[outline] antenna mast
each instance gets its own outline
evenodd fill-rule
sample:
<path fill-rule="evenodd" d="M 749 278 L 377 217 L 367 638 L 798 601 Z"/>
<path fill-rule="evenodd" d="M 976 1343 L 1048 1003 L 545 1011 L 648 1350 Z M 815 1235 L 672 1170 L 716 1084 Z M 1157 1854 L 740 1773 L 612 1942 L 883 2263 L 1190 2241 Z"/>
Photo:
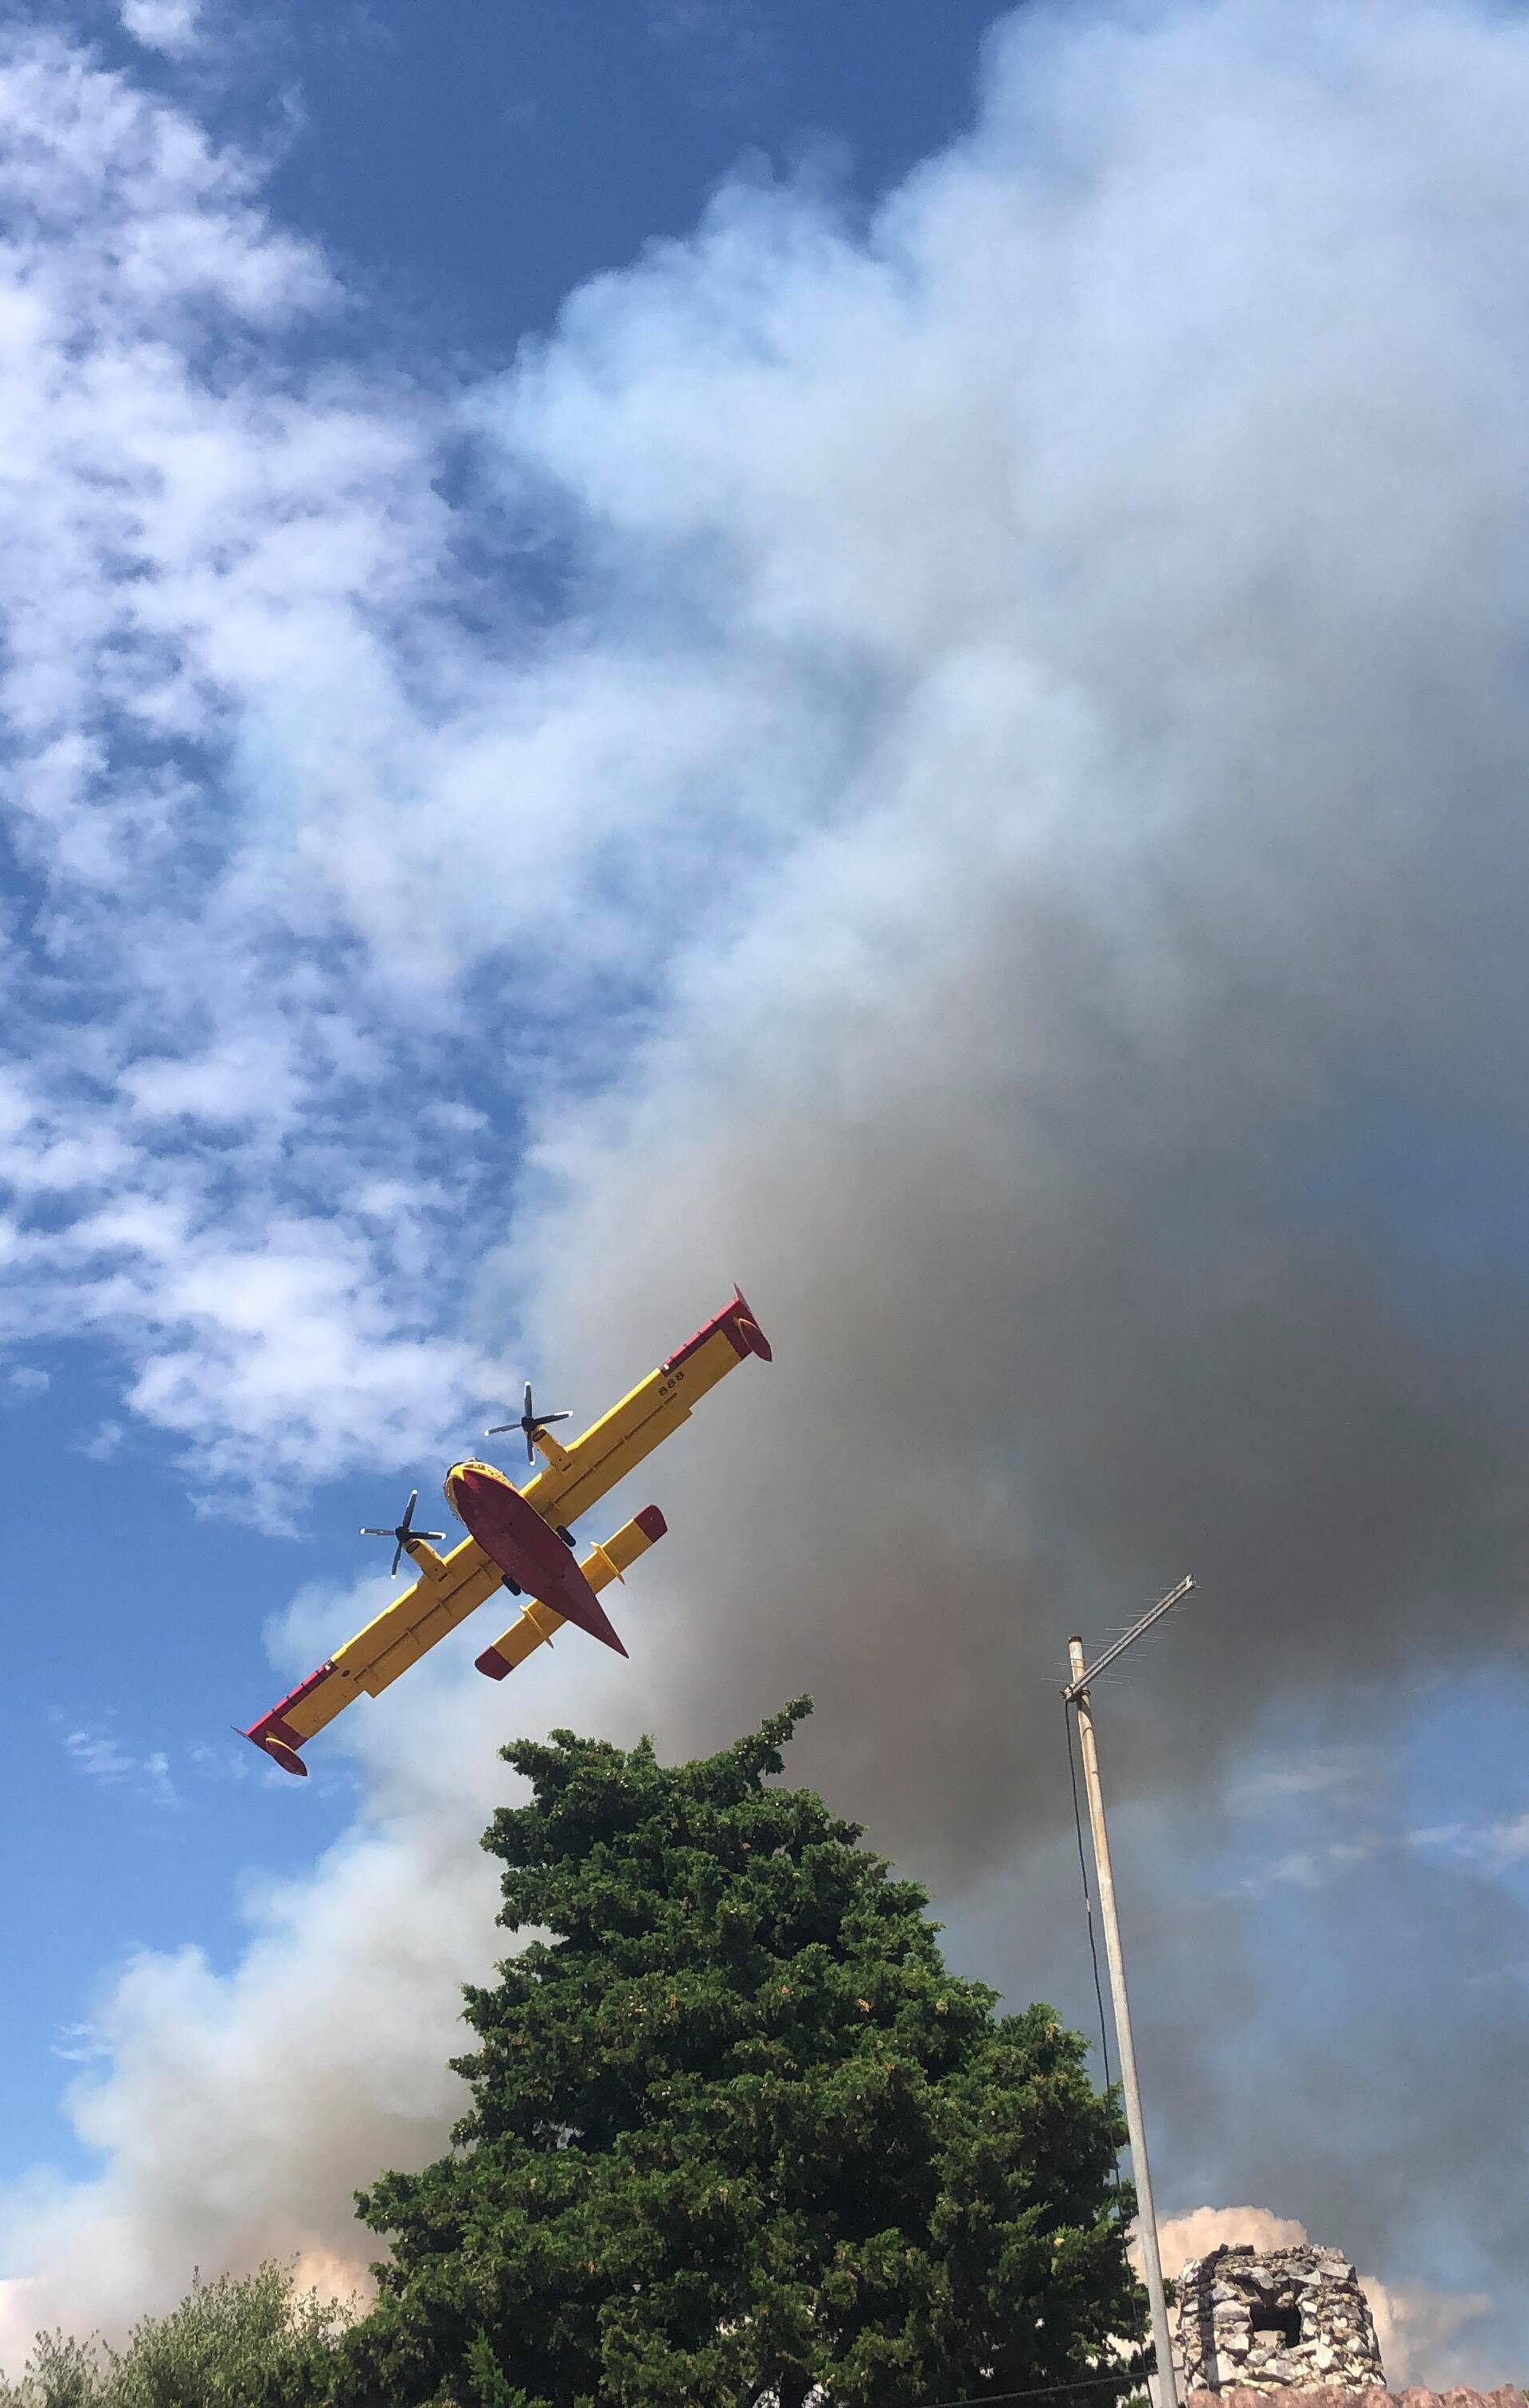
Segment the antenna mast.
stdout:
<path fill-rule="evenodd" d="M 1189 1575 L 1152 1608 L 1091 1667 L 1086 1666 L 1082 1640 L 1074 1636 L 1068 1644 L 1072 1681 L 1064 1692 L 1065 1704 L 1076 1710 L 1092 1833 L 1137 2204 L 1145 2284 L 1149 2294 L 1158 2380 L 1158 2408 L 1179 2408 L 1179 2404 L 1129 2009 L 1107 1832 L 1088 1685 L 1196 1585 Z"/>

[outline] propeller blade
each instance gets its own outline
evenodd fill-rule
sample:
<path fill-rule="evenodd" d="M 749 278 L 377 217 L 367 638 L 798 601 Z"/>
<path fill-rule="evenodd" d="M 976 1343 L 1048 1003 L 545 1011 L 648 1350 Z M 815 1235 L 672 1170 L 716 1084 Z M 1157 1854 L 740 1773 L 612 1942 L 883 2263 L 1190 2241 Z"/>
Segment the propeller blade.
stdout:
<path fill-rule="evenodd" d="M 485 1436 L 506 1435 L 519 1429 L 525 1437 L 528 1462 L 535 1463 L 535 1438 L 551 1424 L 565 1421 L 572 1417 L 570 1412 L 563 1411 L 542 1413 L 536 1409 L 532 1383 L 527 1383 L 524 1389 L 524 1410 L 518 1421 L 501 1425 L 490 1426 L 483 1431 Z"/>
<path fill-rule="evenodd" d="M 396 1541 L 389 1577 L 397 1576 L 404 1551 L 415 1542 L 443 1541 L 446 1534 L 439 1531 L 416 1530 L 413 1526 L 413 1515 L 418 1504 L 419 1491 L 414 1489 L 410 1494 L 405 1512 L 399 1524 L 389 1530 L 364 1525 L 360 1535 L 392 1538 Z"/>

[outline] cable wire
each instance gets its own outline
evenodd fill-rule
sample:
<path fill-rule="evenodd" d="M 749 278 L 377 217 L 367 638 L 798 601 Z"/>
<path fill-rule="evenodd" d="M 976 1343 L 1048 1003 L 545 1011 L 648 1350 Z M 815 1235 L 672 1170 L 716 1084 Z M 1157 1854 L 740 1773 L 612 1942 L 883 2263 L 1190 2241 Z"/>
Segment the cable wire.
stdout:
<path fill-rule="evenodd" d="M 1001 2394 L 987 2393 L 969 2400 L 929 2403 L 929 2408 L 996 2408 L 997 2403 L 1053 2396 L 1098 2387 L 1111 2386 L 1117 2388 L 1138 2382 L 1145 2385 L 1147 2377 L 1139 2371 L 1122 2370 L 1112 2375 L 1093 2377 L 1076 2382 Z"/>

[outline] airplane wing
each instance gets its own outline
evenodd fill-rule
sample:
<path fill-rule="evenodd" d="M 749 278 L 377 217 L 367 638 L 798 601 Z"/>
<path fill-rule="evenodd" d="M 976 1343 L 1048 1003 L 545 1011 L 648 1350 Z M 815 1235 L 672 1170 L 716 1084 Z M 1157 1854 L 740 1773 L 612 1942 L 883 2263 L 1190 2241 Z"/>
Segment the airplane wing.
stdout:
<path fill-rule="evenodd" d="M 421 1579 L 244 1734 L 287 1771 L 306 1776 L 301 1746 L 361 1695 L 377 1696 L 503 1585 L 503 1573 L 470 1536 L 443 1557 L 423 1539 L 406 1542 Z M 564 1528 L 582 1515 L 689 1417 L 696 1401 L 749 1354 L 771 1361 L 771 1350 L 741 1293 L 566 1449 L 544 1430 L 536 1437 L 546 1465 L 520 1492 L 547 1524 Z M 506 1667 L 507 1670 L 547 1634 L 525 1645 L 519 1624 L 504 1636 L 522 1649 Z M 543 1608 L 554 1631 L 561 1619 Z M 592 1586 L 603 1586 L 584 1566 Z"/>
<path fill-rule="evenodd" d="M 422 1578 L 244 1734 L 289 1771 L 306 1776 L 307 1769 L 297 1751 L 360 1695 L 378 1695 L 504 1584 L 502 1572 L 471 1537 L 443 1558 L 423 1540 L 407 1544 L 409 1555 L 422 1568 Z"/>
<path fill-rule="evenodd" d="M 770 1362 L 771 1350 L 740 1291 L 731 1304 L 698 1331 L 577 1440 L 565 1448 L 542 1431 L 536 1441 L 548 1462 L 521 1493 L 549 1524 L 567 1526 L 579 1518 L 689 1417 L 697 1400 L 750 1354 Z"/>

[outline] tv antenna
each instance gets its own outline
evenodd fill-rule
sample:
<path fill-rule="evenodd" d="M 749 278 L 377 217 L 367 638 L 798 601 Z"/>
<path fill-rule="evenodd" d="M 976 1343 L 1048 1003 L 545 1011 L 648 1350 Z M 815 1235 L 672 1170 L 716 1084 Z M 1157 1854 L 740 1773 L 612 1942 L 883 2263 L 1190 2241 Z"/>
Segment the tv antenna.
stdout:
<path fill-rule="evenodd" d="M 1089 1691 L 1091 1683 L 1115 1663 L 1133 1643 L 1164 1618 L 1197 1584 L 1188 1575 L 1089 1667 L 1080 1637 L 1069 1640 L 1070 1684 L 1063 1691 L 1065 1706 L 1076 1711 L 1090 1819 L 1137 2207 L 1145 2284 L 1149 2296 L 1158 2382 L 1158 2408 L 1179 2408 L 1178 2395 L 1126 1986 L 1112 1868 Z"/>

